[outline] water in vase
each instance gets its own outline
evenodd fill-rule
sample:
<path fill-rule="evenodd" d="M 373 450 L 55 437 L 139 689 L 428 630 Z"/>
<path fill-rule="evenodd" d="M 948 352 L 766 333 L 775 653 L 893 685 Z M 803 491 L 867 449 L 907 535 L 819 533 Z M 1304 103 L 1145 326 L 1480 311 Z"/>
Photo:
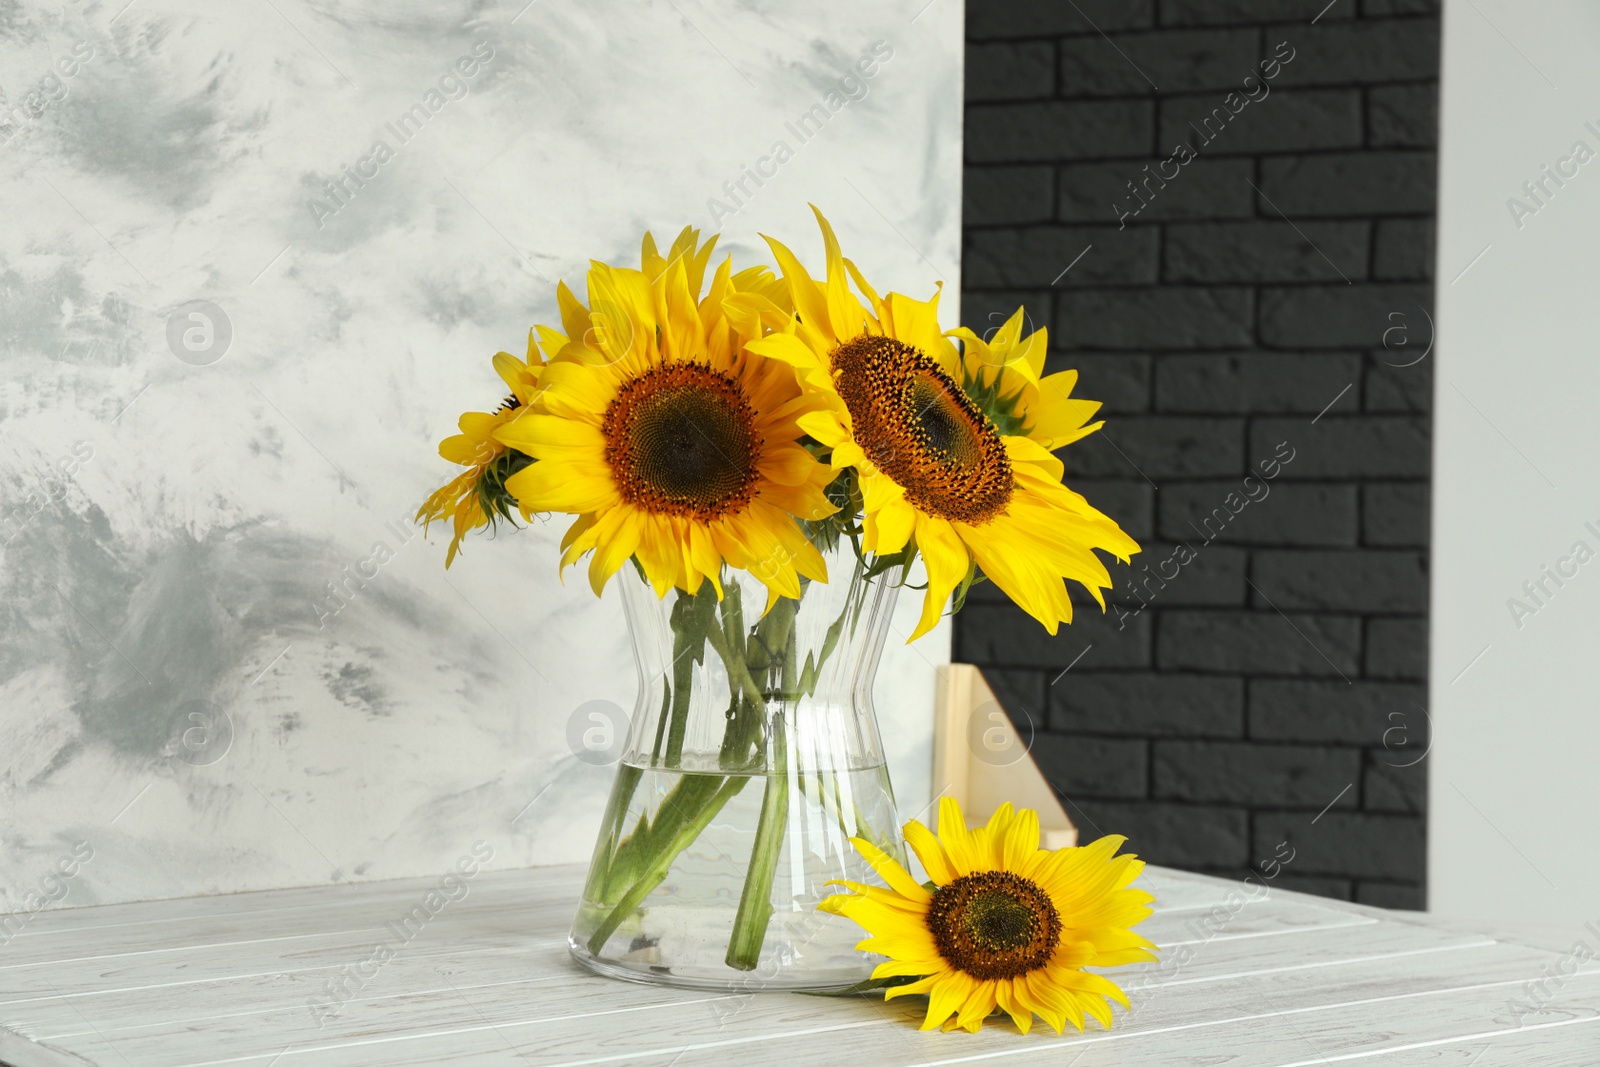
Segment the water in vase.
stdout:
<path fill-rule="evenodd" d="M 839 890 L 824 883 L 835 878 L 870 883 L 877 879 L 848 838 L 863 837 L 903 860 L 889 775 L 882 764 L 841 771 L 819 769 L 723 774 L 708 760 L 705 769 L 663 769 L 624 764 L 617 775 L 607 827 L 603 827 L 571 945 L 592 966 L 619 977 L 718 988 L 845 988 L 865 978 L 872 961 L 854 949 L 864 935 L 856 923 L 816 910 L 817 901 Z"/>

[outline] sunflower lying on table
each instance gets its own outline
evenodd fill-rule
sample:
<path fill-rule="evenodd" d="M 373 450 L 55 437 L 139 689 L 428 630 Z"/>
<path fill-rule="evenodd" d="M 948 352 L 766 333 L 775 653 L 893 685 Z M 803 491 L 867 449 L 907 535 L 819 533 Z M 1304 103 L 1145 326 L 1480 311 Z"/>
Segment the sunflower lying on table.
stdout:
<path fill-rule="evenodd" d="M 1151 894 L 1127 888 L 1145 866 L 1131 855 L 1114 855 L 1126 839 L 1112 834 L 1083 847 L 1041 850 L 1037 813 L 1001 805 L 986 826 L 968 829 L 955 799 L 941 799 L 938 837 L 914 819 L 904 826 L 906 840 L 930 876 L 930 887 L 918 883 L 900 864 L 864 839 L 853 842 L 890 888 L 842 882 L 852 892 L 825 898 L 820 908 L 855 920 L 872 934 L 857 948 L 891 957 L 874 970 L 872 979 L 918 979 L 886 988 L 885 998 L 926 992 L 930 1001 L 923 1028 L 980 1030 L 983 1019 L 999 1008 L 1026 1034 L 1036 1013 L 1060 1034 L 1068 1020 L 1081 1031 L 1088 1015 L 1109 1029 L 1113 1020 L 1109 1000 L 1130 1006 L 1119 986 L 1084 969 L 1156 960 L 1154 944 L 1128 929 L 1151 915 Z"/>

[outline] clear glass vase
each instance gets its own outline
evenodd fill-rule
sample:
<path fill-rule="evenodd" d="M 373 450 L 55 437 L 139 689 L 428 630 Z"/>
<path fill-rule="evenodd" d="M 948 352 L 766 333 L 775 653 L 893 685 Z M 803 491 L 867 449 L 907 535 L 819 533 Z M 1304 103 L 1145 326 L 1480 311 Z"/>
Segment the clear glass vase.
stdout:
<path fill-rule="evenodd" d="M 863 935 L 856 923 L 816 910 L 834 880 L 870 881 L 874 877 L 848 839 L 864 837 L 904 863 L 896 809 L 872 703 L 873 683 L 901 578 L 896 571 L 867 578 L 847 543 L 827 557 L 829 583 L 808 582 L 799 601 L 782 597 L 763 615 L 767 590 L 750 576 L 724 570 L 721 601 L 708 582 L 695 597 L 675 589 L 660 599 L 636 573 L 620 573 L 639 677 L 639 695 L 569 942 L 575 959 L 598 973 L 638 981 L 714 989 L 841 989 L 867 978 L 877 959 L 853 948 Z"/>

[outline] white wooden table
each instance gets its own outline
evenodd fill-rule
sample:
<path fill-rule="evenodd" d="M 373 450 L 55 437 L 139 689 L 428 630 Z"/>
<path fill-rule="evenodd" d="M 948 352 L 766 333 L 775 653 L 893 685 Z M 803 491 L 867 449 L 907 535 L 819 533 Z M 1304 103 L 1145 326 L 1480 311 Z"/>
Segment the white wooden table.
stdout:
<path fill-rule="evenodd" d="M 110 1067 L 339 1067 L 630 1064 L 658 1067 L 757 1062 L 834 1067 L 987 1062 L 1085 1067 L 1114 1064 L 1226 1064 L 1234 1067 L 1330 1064 L 1587 1067 L 1600 1064 L 1600 967 L 1503 939 L 1449 929 L 1415 914 L 1391 913 L 1280 891 L 1241 905 L 1236 883 L 1153 868 L 1145 876 L 1159 910 L 1141 929 L 1164 948 L 1167 963 L 1120 970 L 1134 1007 L 1113 1029 L 1057 1037 L 1042 1025 L 1028 1038 L 996 1020 L 979 1035 L 920 1033 L 921 999 L 824 998 L 789 994 L 723 995 L 620 983 L 589 976 L 569 961 L 563 938 L 582 870 L 567 867 L 478 875 L 465 898 L 447 905 L 381 968 L 368 965 L 374 944 L 395 938 L 384 927 L 423 900 L 433 879 L 248 894 L 40 913 L 0 949 L 0 1062 L 16 1067 L 95 1064 Z M 321 1026 L 309 1004 L 343 973 L 351 999 Z M 1512 1004 L 1548 971 L 1544 1011 L 1519 1017 Z"/>

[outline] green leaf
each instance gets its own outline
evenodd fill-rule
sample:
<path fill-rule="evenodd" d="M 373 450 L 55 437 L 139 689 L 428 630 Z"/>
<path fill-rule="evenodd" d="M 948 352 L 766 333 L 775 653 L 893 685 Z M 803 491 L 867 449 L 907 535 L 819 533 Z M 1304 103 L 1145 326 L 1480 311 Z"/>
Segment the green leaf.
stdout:
<path fill-rule="evenodd" d="M 854 996 L 913 983 L 922 980 L 922 976 L 891 976 L 879 979 L 866 979 L 845 989 L 833 991 L 801 991 L 808 995 L 832 997 Z"/>
<path fill-rule="evenodd" d="M 987 580 L 985 576 L 978 572 L 975 559 L 971 559 L 969 565 L 967 573 L 954 594 L 952 606 L 952 615 L 962 610 L 969 591 L 973 585 Z"/>
<path fill-rule="evenodd" d="M 961 384 L 965 393 L 990 421 L 1002 436 L 1026 436 L 1026 415 L 1019 410 L 1024 391 L 1021 386 L 1013 393 L 1008 396 L 1001 391 L 1001 375 L 997 374 L 986 387 L 977 379 L 968 379 Z"/>
<path fill-rule="evenodd" d="M 476 488 L 480 505 L 491 529 L 500 521 L 508 522 L 515 526 L 519 510 L 515 499 L 505 488 L 505 481 L 534 462 L 533 458 L 515 450 L 508 450 L 487 465 L 477 481 Z"/>

